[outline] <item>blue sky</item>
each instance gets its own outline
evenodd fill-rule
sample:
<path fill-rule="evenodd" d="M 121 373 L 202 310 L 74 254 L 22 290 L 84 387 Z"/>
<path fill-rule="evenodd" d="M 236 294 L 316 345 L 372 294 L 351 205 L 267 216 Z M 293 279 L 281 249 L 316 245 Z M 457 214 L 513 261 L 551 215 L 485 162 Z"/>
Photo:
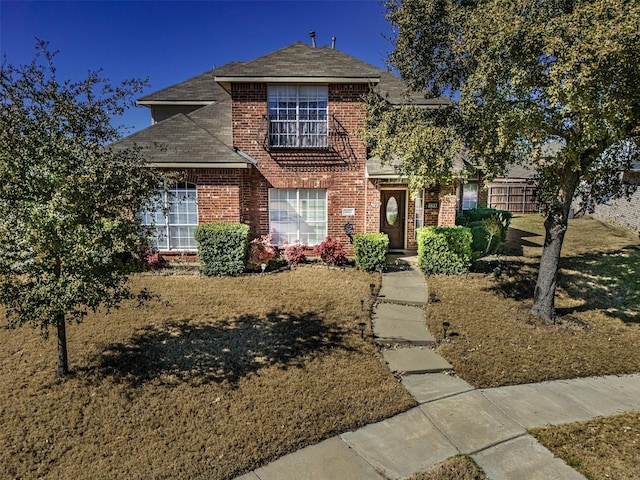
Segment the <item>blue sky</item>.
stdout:
<path fill-rule="evenodd" d="M 231 61 L 247 61 L 299 40 L 310 43 L 309 32 L 315 31 L 318 46 L 330 45 L 332 35 L 337 37 L 336 48 L 382 68 L 392 44 L 384 37 L 391 34 L 391 26 L 384 18 L 384 8 L 378 0 L 342 1 L 255 1 L 232 0 L 226 1 L 14 1 L 0 0 L 0 50 L 11 64 L 27 64 L 34 56 L 35 37 L 50 42 L 51 49 L 60 51 L 56 61 L 59 79 L 81 80 L 88 71 L 102 68 L 104 76 L 116 83 L 128 78 L 149 78 L 150 86 L 144 93 L 150 93 Z M 131 127 L 132 132 L 150 125 L 149 109 L 137 107 L 115 122 Z"/>

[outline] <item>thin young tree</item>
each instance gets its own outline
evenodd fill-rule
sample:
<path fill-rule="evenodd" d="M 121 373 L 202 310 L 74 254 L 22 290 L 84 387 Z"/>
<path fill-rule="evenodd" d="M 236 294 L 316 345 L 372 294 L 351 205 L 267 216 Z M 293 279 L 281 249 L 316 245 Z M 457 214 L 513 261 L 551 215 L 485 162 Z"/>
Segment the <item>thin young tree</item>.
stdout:
<path fill-rule="evenodd" d="M 637 151 L 640 132 L 640 71 L 637 67 L 640 50 L 640 4 L 633 0 L 510 0 L 461 1 L 457 0 L 392 0 L 387 3 L 387 16 L 394 30 L 390 64 L 397 69 L 413 90 L 424 91 L 427 96 L 449 95 L 455 101 L 445 110 L 418 109 L 408 106 L 397 108 L 386 104 L 382 95 L 371 95 L 368 106 L 366 140 L 373 153 L 386 160 L 397 153 L 404 161 L 401 167 L 414 188 L 451 179 L 454 159 L 463 155 L 473 164 L 481 165 L 488 178 L 504 174 L 511 164 L 529 165 L 537 174 L 537 191 L 545 219 L 546 236 L 533 298 L 532 314 L 547 321 L 555 316 L 554 302 L 560 253 L 573 200 L 579 198 L 588 209 L 604 200 L 629 195 L 634 187 L 621 181 L 620 171 L 629 168 Z"/>
<path fill-rule="evenodd" d="M 69 372 L 65 324 L 75 321 L 80 322 L 91 310 L 116 308 L 122 300 L 133 297 L 127 278 L 127 258 L 143 250 L 147 242 L 136 213 L 148 203 L 162 183 L 161 175 L 147 166 L 136 149 L 113 151 L 107 146 L 119 137 L 119 129 L 111 125 L 112 116 L 122 113 L 131 103 L 132 95 L 143 88 L 145 81 L 129 80 L 114 88 L 96 72 L 89 72 L 86 79 L 77 82 L 57 80 L 54 60 L 56 55 L 44 41 L 37 41 L 35 60 L 26 65 L 15 66 L 4 60 L 0 73 L 0 303 L 5 305 L 8 325 L 14 327 L 27 324 L 40 329 L 46 335 L 51 327 L 57 331 L 58 349 L 57 375 L 62 377 Z"/>

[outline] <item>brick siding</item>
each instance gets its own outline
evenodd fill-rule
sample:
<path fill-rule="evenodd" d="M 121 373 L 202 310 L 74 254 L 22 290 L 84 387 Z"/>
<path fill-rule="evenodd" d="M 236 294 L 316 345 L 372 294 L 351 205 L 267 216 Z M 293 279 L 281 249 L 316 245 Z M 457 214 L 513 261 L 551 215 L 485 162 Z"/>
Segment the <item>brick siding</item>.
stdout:
<path fill-rule="evenodd" d="M 249 224 L 253 234 L 266 234 L 269 230 L 268 205 L 268 188 L 311 188 L 327 189 L 328 235 L 348 246 L 349 240 L 344 231 L 344 225 L 348 222 L 353 224 L 356 232 L 365 232 L 366 196 L 365 174 L 366 148 L 354 133 L 363 126 L 364 115 L 361 100 L 368 87 L 364 85 L 330 85 L 328 90 L 329 98 L 330 135 L 340 135 L 339 141 L 329 150 L 279 149 L 264 149 L 268 126 L 266 121 L 267 109 L 267 85 L 260 83 L 232 84 L 232 101 L 233 143 L 258 162 L 249 176 L 248 190 L 245 194 L 243 221 Z M 355 208 L 355 216 L 342 217 L 342 208 Z"/>

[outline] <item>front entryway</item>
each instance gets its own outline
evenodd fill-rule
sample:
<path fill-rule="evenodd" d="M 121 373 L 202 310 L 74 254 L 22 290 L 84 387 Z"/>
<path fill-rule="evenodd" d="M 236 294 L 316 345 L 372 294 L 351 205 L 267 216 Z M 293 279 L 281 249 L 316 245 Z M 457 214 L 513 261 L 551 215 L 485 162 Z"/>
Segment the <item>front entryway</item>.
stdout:
<path fill-rule="evenodd" d="M 380 223 L 382 232 L 387 234 L 389 238 L 389 249 L 393 250 L 404 249 L 405 245 L 405 203 L 406 191 L 402 190 L 383 190 L 381 193 L 381 216 Z"/>

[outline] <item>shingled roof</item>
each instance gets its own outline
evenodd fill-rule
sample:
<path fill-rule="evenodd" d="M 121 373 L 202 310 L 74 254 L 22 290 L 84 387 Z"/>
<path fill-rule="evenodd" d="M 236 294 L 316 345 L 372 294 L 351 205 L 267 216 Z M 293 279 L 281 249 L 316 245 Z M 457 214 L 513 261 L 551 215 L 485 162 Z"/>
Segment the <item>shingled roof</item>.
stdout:
<path fill-rule="evenodd" d="M 361 79 L 366 82 L 371 81 L 377 81 L 380 75 L 380 69 L 357 59 L 338 50 L 327 47 L 314 48 L 302 42 L 297 42 L 245 63 L 238 64 L 218 74 L 217 80 L 223 82 L 228 78 L 268 78 L 272 79 L 285 78 L 338 78 Z"/>
<path fill-rule="evenodd" d="M 228 93 L 215 81 L 215 76 L 224 73 L 226 69 L 236 67 L 240 62 L 232 62 L 223 66 L 210 70 L 181 82 L 142 97 L 138 100 L 138 104 L 142 105 L 146 105 L 158 102 L 163 103 L 179 102 L 183 103 L 190 102 L 194 102 L 195 104 L 212 102 L 222 100 L 228 97 Z"/>
<path fill-rule="evenodd" d="M 427 100 L 421 93 L 414 92 L 406 96 L 406 85 L 402 79 L 395 75 L 333 48 L 325 46 L 316 49 L 303 42 L 297 42 L 248 62 L 232 62 L 145 96 L 138 100 L 139 105 L 150 105 L 154 103 L 190 102 L 204 104 L 224 99 L 229 95 L 219 83 L 223 83 L 228 91 L 230 80 L 239 81 L 259 78 L 271 81 L 285 80 L 293 78 L 314 80 L 323 79 L 340 79 L 378 84 L 379 91 L 393 104 L 409 102 L 416 105 L 433 106 L 449 105 L 450 101 L 446 96 Z"/>
<path fill-rule="evenodd" d="M 240 155 L 232 146 L 231 119 L 231 102 L 228 98 L 222 101 L 206 106 L 188 115 L 178 114 L 131 135 L 113 144 L 112 148 L 118 149 L 139 146 L 146 159 L 150 164 L 158 166 L 183 167 L 193 166 L 219 168 L 245 168 L 250 163 L 246 156 Z"/>

